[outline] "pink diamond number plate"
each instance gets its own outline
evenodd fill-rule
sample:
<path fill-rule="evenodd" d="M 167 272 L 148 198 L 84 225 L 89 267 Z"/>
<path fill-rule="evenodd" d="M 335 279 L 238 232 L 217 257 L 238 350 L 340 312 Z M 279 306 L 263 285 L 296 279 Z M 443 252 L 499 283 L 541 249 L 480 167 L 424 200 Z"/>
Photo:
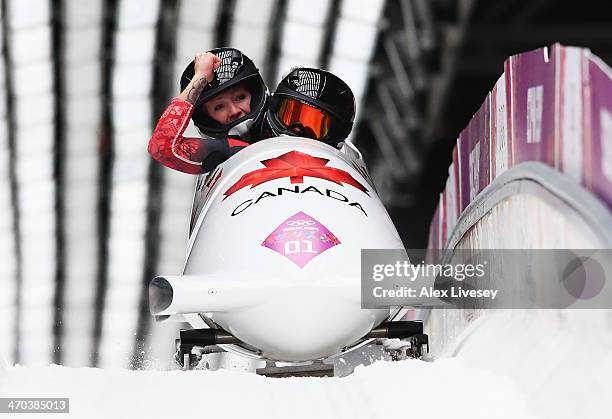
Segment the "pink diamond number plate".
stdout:
<path fill-rule="evenodd" d="M 275 251 L 288 258 L 297 265 L 302 268 L 314 258 L 328 249 L 341 243 L 337 237 L 332 233 L 323 225 L 310 216 L 302 212 L 299 212 L 286 220 L 277 227 L 264 241 L 262 245 Z"/>

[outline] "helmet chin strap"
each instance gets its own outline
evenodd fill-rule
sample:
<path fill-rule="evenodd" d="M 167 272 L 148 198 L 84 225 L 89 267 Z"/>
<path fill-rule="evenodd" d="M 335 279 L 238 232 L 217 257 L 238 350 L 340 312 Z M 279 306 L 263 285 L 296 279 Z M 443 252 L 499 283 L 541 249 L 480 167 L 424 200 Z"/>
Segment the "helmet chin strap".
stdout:
<path fill-rule="evenodd" d="M 239 136 L 243 138 L 249 138 L 250 136 L 250 129 L 253 121 L 252 119 L 248 119 L 233 127 L 228 131 L 228 135 L 232 135 Z"/>

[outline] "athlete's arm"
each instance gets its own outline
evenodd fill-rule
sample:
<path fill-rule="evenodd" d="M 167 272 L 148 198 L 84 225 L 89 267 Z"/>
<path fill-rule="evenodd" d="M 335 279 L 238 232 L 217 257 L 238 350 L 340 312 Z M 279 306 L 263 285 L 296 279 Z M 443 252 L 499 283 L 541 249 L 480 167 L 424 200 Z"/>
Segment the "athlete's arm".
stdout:
<path fill-rule="evenodd" d="M 237 152 L 249 144 L 237 139 L 207 139 L 183 137 L 184 132 L 189 122 L 193 109 L 193 104 L 175 97 L 161 116 L 150 140 L 148 146 L 148 151 L 154 159 L 166 166 L 173 169 L 192 174 L 199 174 L 208 172 Z"/>
<path fill-rule="evenodd" d="M 211 140 L 196 138 L 182 137 L 193 112 L 193 107 L 208 80 L 212 79 L 214 69 L 220 65 L 220 58 L 210 53 L 202 53 L 195 56 L 195 74 L 192 80 L 178 97 L 173 100 L 161 116 L 149 142 L 148 151 L 159 162 L 173 169 L 192 174 L 206 173 L 247 144 L 237 140 Z"/>

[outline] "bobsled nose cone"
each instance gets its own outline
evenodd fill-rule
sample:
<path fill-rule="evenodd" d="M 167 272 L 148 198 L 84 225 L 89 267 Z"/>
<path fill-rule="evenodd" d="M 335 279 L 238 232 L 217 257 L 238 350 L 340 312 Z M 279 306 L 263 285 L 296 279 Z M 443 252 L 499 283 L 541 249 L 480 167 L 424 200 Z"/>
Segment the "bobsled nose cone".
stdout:
<path fill-rule="evenodd" d="M 166 278 L 162 277 L 155 277 L 149 284 L 149 308 L 152 315 L 155 315 L 160 313 L 167 309 L 171 304 L 173 300 L 173 294 L 174 294 L 172 286 Z"/>

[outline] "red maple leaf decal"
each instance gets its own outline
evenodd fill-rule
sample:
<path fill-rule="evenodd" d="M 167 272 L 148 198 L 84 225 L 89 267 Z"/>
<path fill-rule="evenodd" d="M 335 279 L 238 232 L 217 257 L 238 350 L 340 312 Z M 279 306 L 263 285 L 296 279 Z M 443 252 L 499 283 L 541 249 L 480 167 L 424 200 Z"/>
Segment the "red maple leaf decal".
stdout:
<path fill-rule="evenodd" d="M 250 185 L 251 189 L 256 186 L 269 181 L 286 177 L 289 177 L 292 184 L 303 183 L 303 176 L 313 177 L 328 180 L 342 186 L 343 183 L 349 184 L 369 195 L 367 189 L 347 172 L 343 170 L 326 166 L 330 159 L 315 157 L 296 151 L 290 151 L 276 158 L 265 160 L 261 162 L 266 167 L 243 175 L 239 180 L 224 193 L 225 199 L 237 191 L 245 187 Z"/>

